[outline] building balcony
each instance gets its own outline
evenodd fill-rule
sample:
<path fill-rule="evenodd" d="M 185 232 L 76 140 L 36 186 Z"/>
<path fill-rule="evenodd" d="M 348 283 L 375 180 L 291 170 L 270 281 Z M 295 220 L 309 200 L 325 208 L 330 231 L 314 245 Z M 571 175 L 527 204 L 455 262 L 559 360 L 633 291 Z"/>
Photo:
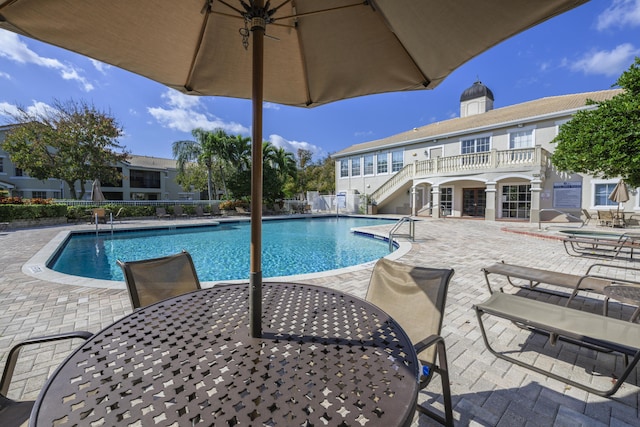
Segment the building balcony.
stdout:
<path fill-rule="evenodd" d="M 504 173 L 515 172 L 531 174 L 533 176 L 544 176 L 546 170 L 550 163 L 550 153 L 538 146 L 532 148 L 503 150 L 493 150 L 486 152 L 474 153 L 434 158 L 408 164 L 372 193 L 372 196 L 379 204 L 400 189 L 406 187 L 407 183 L 417 180 L 443 176 L 455 176 L 476 175 L 490 173 Z"/>

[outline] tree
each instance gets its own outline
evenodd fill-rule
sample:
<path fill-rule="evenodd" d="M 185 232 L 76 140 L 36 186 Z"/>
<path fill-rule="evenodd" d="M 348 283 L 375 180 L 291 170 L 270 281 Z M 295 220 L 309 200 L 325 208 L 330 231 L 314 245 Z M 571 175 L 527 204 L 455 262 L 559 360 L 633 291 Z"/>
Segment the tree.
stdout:
<path fill-rule="evenodd" d="M 640 58 L 636 58 L 634 64 L 618 78 L 616 85 L 624 90 L 609 100 L 600 102 L 588 101 L 587 105 L 597 105 L 595 109 L 578 111 L 571 120 L 560 127 L 560 131 L 553 142 L 558 144 L 552 156 L 552 162 L 559 170 L 587 174 L 607 178 L 622 177 L 630 187 L 640 187 Z"/>
<path fill-rule="evenodd" d="M 320 193 L 329 194 L 333 194 L 335 191 L 335 160 L 331 159 L 331 154 L 328 154 L 325 158 L 320 160 L 309 167 L 308 180 L 306 184 L 306 188 L 303 189 L 304 191 L 311 190 L 319 191 Z"/>
<path fill-rule="evenodd" d="M 195 140 L 185 140 L 175 141 L 172 146 L 173 156 L 177 160 L 178 176 L 178 181 L 182 186 L 193 182 L 188 179 L 187 171 L 189 165 L 195 162 L 205 167 L 207 176 L 206 181 L 207 183 L 208 199 L 212 201 L 214 192 L 213 171 L 215 166 L 219 164 L 220 170 L 220 176 L 223 188 L 226 194 L 226 187 L 223 169 L 226 164 L 228 155 L 228 146 L 230 138 L 222 129 L 216 129 L 213 131 L 208 131 L 201 128 L 196 128 L 191 132 Z M 203 188 L 195 187 L 201 190 Z"/>
<path fill-rule="evenodd" d="M 16 113 L 9 115 L 16 124 L 9 131 L 1 147 L 10 154 L 13 163 L 31 176 L 41 180 L 53 178 L 65 181 L 70 189 L 72 199 L 83 198 L 86 192 L 85 184 L 95 179 L 105 182 L 117 182 L 121 177 L 114 165 L 127 159 L 128 155 L 116 140 L 124 133 L 114 117 L 83 101 L 77 102 L 72 100 L 64 102 L 55 100 L 51 108 L 44 111 L 32 112 L 20 106 Z M 78 181 L 80 186 L 80 194 L 76 193 L 75 185 Z"/>
<path fill-rule="evenodd" d="M 263 176 L 263 199 L 272 202 L 285 196 L 285 183 L 296 176 L 296 166 L 293 154 L 280 147 L 276 147 L 268 141 L 263 141 L 262 146 Z M 229 180 L 229 188 L 236 199 L 250 196 L 251 186 L 251 179 L 250 158 L 251 150 L 250 139 L 238 136 L 232 142 L 230 149 L 232 162 L 236 167 L 235 171 Z"/>

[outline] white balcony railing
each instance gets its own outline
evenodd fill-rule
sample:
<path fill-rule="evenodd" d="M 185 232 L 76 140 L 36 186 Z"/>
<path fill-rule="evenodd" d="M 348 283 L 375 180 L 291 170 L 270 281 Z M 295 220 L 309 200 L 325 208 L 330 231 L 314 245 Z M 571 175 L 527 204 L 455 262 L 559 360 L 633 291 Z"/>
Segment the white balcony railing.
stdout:
<path fill-rule="evenodd" d="M 547 167 L 549 160 L 549 153 L 538 146 L 530 148 L 499 151 L 495 150 L 484 152 L 442 157 L 415 162 L 407 165 L 371 194 L 372 198 L 380 202 L 404 185 L 409 180 L 444 174 L 485 171 L 505 170 L 510 168 L 533 167 Z"/>

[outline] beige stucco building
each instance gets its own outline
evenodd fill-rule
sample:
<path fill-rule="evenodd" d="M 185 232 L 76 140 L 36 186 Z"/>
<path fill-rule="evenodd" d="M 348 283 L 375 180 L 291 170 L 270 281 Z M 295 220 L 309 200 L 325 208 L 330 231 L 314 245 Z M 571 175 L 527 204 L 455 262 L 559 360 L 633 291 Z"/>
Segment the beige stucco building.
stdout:
<path fill-rule="evenodd" d="M 382 139 L 354 145 L 334 154 L 336 165 L 336 192 L 365 194 L 376 202 L 378 212 L 402 214 L 463 217 L 480 217 L 488 220 L 505 219 L 537 221 L 568 215 L 580 218 L 583 209 L 593 211 L 618 207 L 607 198 L 619 179 L 602 179 L 586 175 L 561 173 L 551 164 L 550 155 L 554 149 L 552 141 L 558 133 L 560 125 L 568 121 L 579 110 L 595 107 L 586 105 L 587 98 L 597 101 L 610 99 L 621 91 L 611 90 L 549 97 L 493 110 L 494 95 L 482 82 L 477 82 L 462 93 L 460 100 L 460 117 L 419 127 Z M 624 207 L 628 215 L 639 209 L 636 192 L 632 192 L 631 199 Z"/>
<path fill-rule="evenodd" d="M 130 154 L 127 160 L 115 166 L 122 172 L 122 181 L 115 183 L 102 183 L 102 192 L 108 200 L 196 200 L 200 198 L 199 191 L 186 192 L 176 183 L 177 169 L 176 160 Z M 17 196 L 25 198 L 60 199 L 68 198 L 70 193 L 67 184 L 58 179 L 39 180 L 29 176 L 23 171 L 11 162 L 10 156 L 0 148 L 0 189 L 12 196 Z M 4 139 L 4 135 L 11 126 L 1 126 L 0 131 L 0 144 Z M 85 199 L 90 198 L 91 182 L 86 182 L 85 186 L 86 192 Z M 80 185 L 76 182 L 76 191 L 79 195 Z"/>

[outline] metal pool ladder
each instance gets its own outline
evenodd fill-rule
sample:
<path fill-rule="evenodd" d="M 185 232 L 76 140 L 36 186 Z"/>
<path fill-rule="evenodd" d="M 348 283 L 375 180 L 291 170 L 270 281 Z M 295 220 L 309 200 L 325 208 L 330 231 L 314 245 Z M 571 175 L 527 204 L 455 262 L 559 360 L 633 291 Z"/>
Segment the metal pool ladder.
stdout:
<path fill-rule="evenodd" d="M 406 216 L 401 218 L 400 218 L 390 231 L 388 240 L 389 244 L 389 251 L 393 251 L 393 241 L 394 237 L 403 237 L 410 238 L 413 242 L 415 239 L 415 219 L 410 216 Z M 399 233 L 400 226 L 408 222 L 409 228 L 409 233 L 405 234 Z"/>

